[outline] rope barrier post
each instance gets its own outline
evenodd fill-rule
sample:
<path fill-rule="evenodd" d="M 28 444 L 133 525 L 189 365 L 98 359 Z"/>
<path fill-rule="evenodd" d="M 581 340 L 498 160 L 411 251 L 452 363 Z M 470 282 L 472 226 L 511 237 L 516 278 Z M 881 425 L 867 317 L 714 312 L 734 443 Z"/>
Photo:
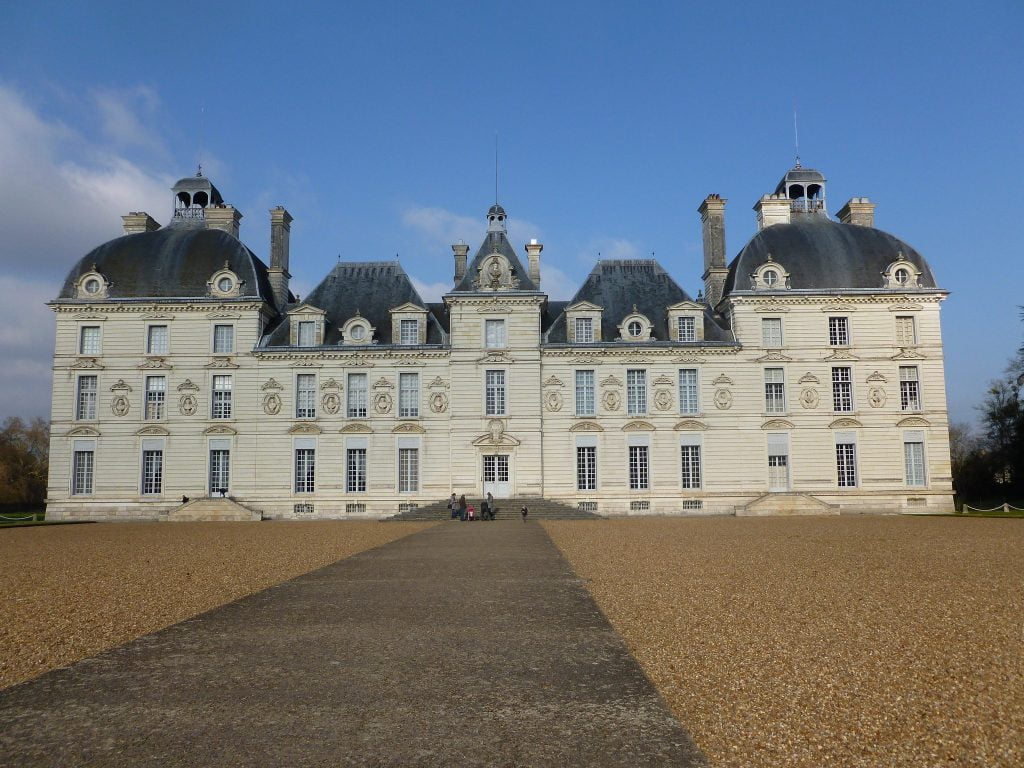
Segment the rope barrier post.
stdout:
<path fill-rule="evenodd" d="M 1008 503 L 1004 503 L 1003 508 L 1003 510 L 1005 514 L 1009 514 L 1009 505 Z"/>

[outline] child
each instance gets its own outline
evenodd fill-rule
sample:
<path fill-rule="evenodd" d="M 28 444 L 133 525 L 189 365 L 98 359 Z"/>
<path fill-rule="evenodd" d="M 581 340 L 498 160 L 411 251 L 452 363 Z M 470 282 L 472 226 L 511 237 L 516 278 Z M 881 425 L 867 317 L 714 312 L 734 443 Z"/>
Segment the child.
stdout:
<path fill-rule="evenodd" d="M 475 518 L 475 509 L 473 505 L 468 506 L 468 520 L 472 522 Z"/>

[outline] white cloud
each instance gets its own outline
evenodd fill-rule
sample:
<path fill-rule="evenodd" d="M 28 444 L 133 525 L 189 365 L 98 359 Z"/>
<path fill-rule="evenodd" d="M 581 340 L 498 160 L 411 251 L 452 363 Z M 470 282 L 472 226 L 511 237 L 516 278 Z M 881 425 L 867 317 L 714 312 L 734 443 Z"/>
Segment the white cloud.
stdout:
<path fill-rule="evenodd" d="M 0 391 L 4 395 L 0 402 L 0 418 L 16 415 L 29 418 L 50 413 L 51 370 L 55 327 L 53 315 L 46 303 L 57 291 L 49 280 L 25 280 L 10 276 L 1 276 L 0 281 L 0 294 L 6 298 L 0 305 L 0 358 L 4 363 L 0 368 Z"/>
<path fill-rule="evenodd" d="M 633 259 L 640 258 L 639 246 L 627 239 L 606 237 L 594 237 L 582 247 L 577 249 L 576 256 L 577 260 L 589 265 L 594 263 L 599 259 L 605 260 L 624 259 Z"/>
<path fill-rule="evenodd" d="M 414 276 L 410 275 L 410 279 L 413 285 L 423 300 L 427 302 L 440 302 L 443 295 L 452 289 L 452 283 L 436 282 L 425 282 Z"/>
<path fill-rule="evenodd" d="M 483 240 L 486 230 L 486 222 L 483 216 L 469 216 L 455 213 L 439 207 L 412 206 L 402 213 L 402 224 L 418 233 L 424 241 L 423 245 L 430 248 L 447 247 L 461 240 L 473 247 Z M 541 229 L 533 223 L 526 220 L 511 218 L 507 222 L 509 239 L 514 245 L 521 239 L 524 244 L 528 238 L 544 238 Z"/>
<path fill-rule="evenodd" d="M 568 300 L 575 294 L 581 283 L 560 269 L 545 263 L 542 258 L 541 267 L 541 289 L 553 300 Z"/>
<path fill-rule="evenodd" d="M 101 128 L 105 137 L 118 145 L 139 148 L 149 153 L 157 153 L 164 156 L 168 153 L 163 139 L 154 129 L 146 125 L 146 120 L 152 120 L 157 114 L 160 104 L 159 98 L 154 90 L 145 86 L 137 86 L 126 90 L 99 89 L 93 93 L 93 100 L 99 114 Z"/>

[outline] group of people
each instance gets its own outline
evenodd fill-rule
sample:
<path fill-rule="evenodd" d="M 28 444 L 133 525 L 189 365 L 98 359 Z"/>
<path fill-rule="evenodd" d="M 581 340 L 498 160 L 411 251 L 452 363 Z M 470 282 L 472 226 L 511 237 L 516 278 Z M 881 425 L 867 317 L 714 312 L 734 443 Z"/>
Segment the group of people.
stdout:
<path fill-rule="evenodd" d="M 455 493 L 452 493 L 447 506 L 450 512 L 450 519 L 463 521 L 486 520 L 496 520 L 497 509 L 492 495 L 489 491 L 480 503 L 479 516 L 473 504 L 468 504 L 464 494 L 457 498 Z M 529 511 L 525 505 L 521 509 L 521 516 L 525 523 Z"/>

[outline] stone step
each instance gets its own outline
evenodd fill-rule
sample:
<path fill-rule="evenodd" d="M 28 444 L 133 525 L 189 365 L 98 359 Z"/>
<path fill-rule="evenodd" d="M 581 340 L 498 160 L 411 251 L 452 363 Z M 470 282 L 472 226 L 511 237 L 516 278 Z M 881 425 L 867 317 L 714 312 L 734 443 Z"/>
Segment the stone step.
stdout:
<path fill-rule="evenodd" d="M 220 521 L 260 521 L 262 517 L 261 513 L 250 509 L 229 498 L 214 498 L 206 497 L 189 501 L 170 511 L 162 520 L 173 522 Z"/>
<path fill-rule="evenodd" d="M 829 504 L 808 494 L 788 492 L 775 492 L 762 495 L 743 507 L 737 508 L 736 516 L 781 515 L 838 515 L 840 511 L 838 506 Z"/>
<path fill-rule="evenodd" d="M 522 505 L 528 506 L 529 519 L 601 519 L 599 515 L 583 511 L 562 503 L 542 498 L 509 498 L 495 500 L 498 520 L 519 519 Z M 447 507 L 447 499 L 401 513 L 385 519 L 396 521 L 426 521 L 450 519 L 450 512 Z M 469 501 L 476 509 L 479 515 L 479 498 Z"/>

